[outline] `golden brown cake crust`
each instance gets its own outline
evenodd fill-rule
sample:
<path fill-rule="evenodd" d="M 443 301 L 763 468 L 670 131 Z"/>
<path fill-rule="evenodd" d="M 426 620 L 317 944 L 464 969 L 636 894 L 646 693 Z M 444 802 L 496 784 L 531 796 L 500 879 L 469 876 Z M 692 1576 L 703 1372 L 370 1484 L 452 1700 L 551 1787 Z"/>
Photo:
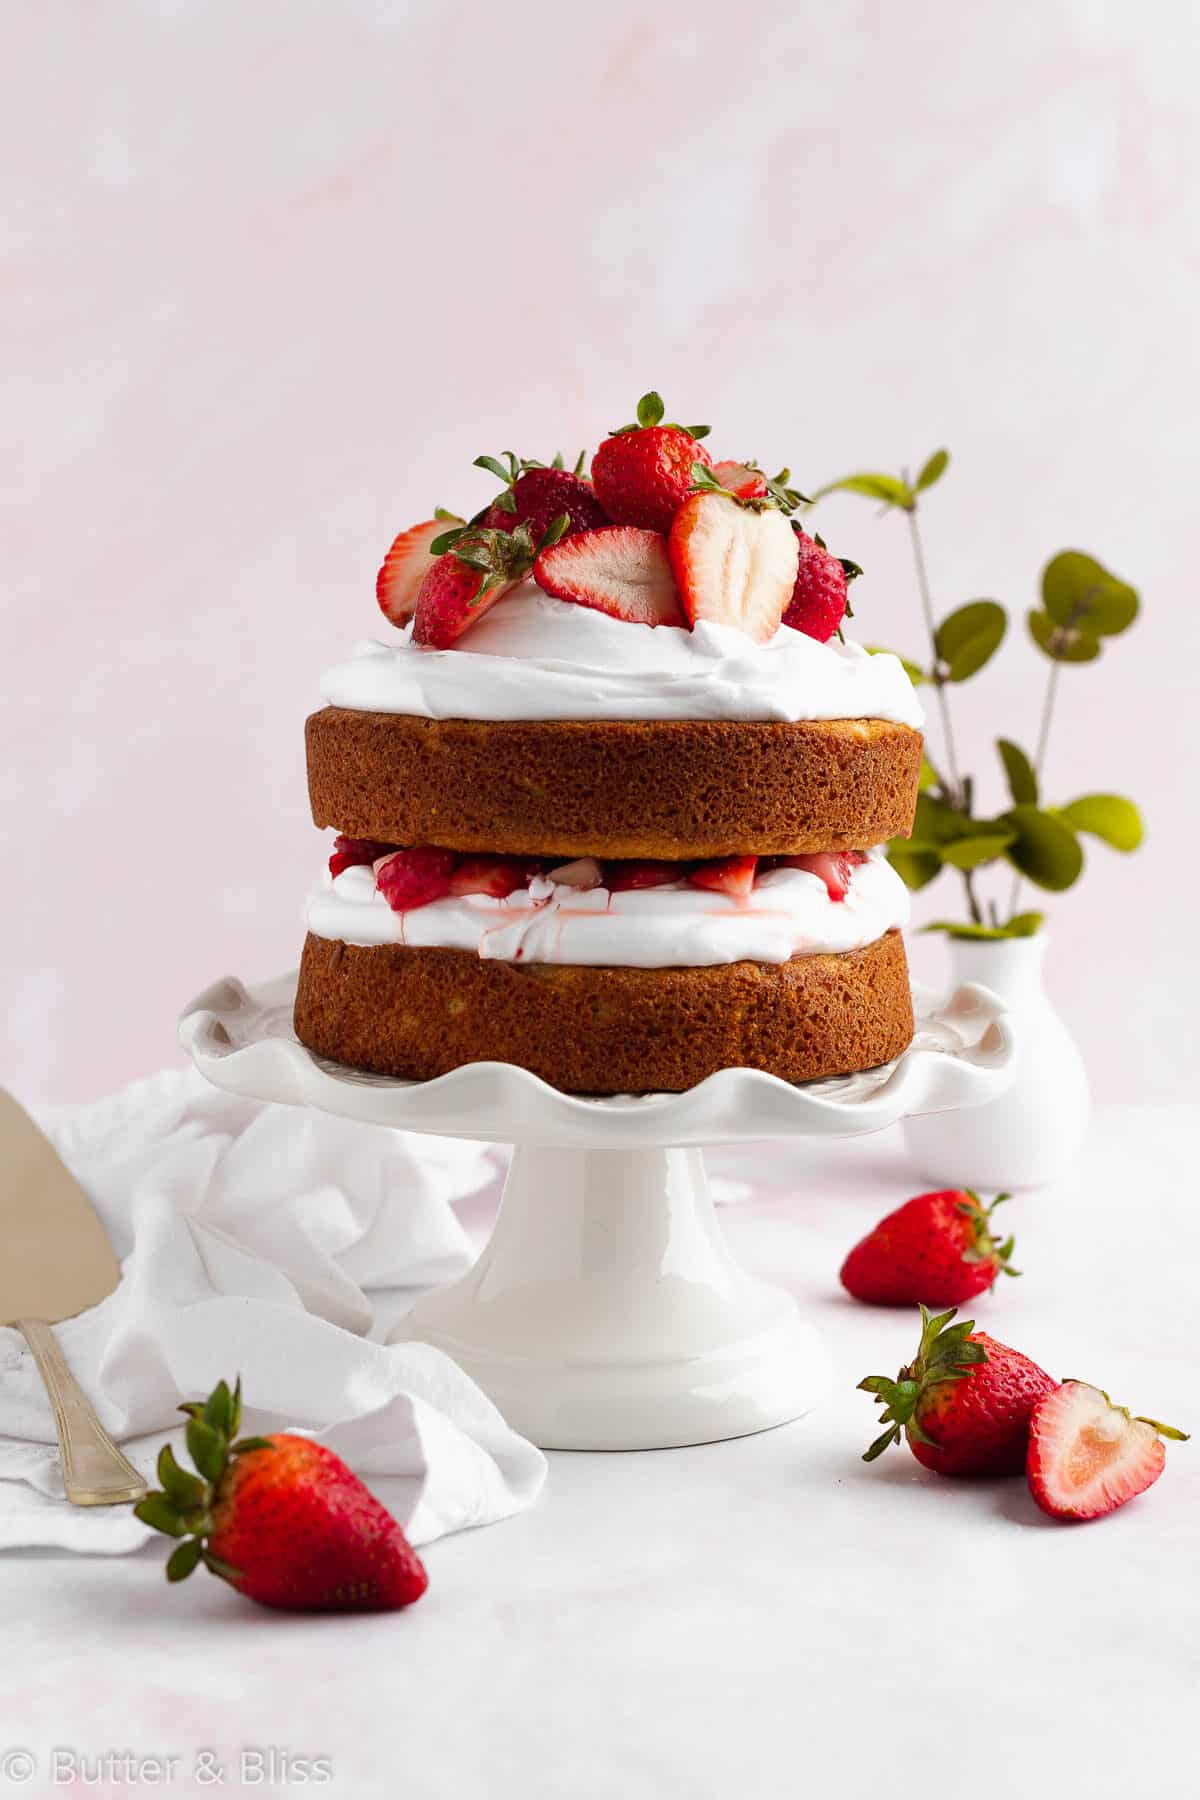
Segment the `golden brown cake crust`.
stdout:
<path fill-rule="evenodd" d="M 797 722 L 687 721 L 463 721 L 355 711 L 331 706 L 309 716 L 306 728 L 309 789 L 316 826 L 397 845 L 432 844 L 463 851 L 681 860 L 867 848 L 911 831 L 922 753 L 922 735 L 909 727 L 876 719 Z"/>
<path fill-rule="evenodd" d="M 428 1079 L 475 1060 L 514 1062 L 569 1093 L 683 1091 L 723 1067 L 754 1066 L 794 1083 L 871 1067 L 897 1057 L 912 1040 L 913 1016 L 904 945 L 895 929 L 874 944 L 853 952 L 799 957 L 779 966 L 747 962 L 709 967 L 643 970 L 486 961 L 473 953 L 443 948 L 357 947 L 309 935 L 304 948 L 295 1008 L 296 1034 L 309 1049 L 338 1063 L 380 1074 Z"/>

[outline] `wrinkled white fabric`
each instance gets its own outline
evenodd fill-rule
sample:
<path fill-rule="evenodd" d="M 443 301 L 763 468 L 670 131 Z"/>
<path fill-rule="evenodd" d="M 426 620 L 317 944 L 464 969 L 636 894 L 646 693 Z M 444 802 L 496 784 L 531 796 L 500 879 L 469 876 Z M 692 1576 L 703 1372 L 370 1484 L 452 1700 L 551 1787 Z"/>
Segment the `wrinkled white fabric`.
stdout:
<path fill-rule="evenodd" d="M 477 1386 L 444 1354 L 428 1345 L 372 1341 L 372 1292 L 442 1282 L 469 1267 L 472 1251 L 450 1204 L 485 1185 L 495 1169 L 479 1146 L 366 1126 L 295 1108 L 262 1105 L 217 1091 L 192 1072 L 167 1071 L 90 1106 L 48 1109 L 38 1120 L 91 1197 L 122 1263 L 122 1283 L 102 1304 L 57 1328 L 63 1351 L 106 1427 L 148 1477 L 163 1442 L 181 1442 L 177 1405 L 240 1373 L 246 1398 L 245 1431 L 300 1429 L 326 1442 L 368 1481 L 417 1542 L 504 1517 L 532 1503 L 544 1481 L 545 1458 L 509 1428 Z M 123 1507 L 79 1509 L 64 1500 L 50 1406 L 35 1366 L 18 1332 L 0 1328 L 0 1548 L 46 1545 L 97 1553 L 130 1551 L 155 1535 Z"/>

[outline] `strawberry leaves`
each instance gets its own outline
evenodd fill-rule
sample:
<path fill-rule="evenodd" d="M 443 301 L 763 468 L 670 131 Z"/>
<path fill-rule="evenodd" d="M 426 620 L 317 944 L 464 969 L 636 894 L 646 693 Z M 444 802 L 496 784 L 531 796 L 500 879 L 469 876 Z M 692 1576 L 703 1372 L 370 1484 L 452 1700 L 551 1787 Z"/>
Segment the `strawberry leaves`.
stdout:
<path fill-rule="evenodd" d="M 249 1452 L 273 1449 L 272 1439 L 259 1436 L 238 1437 L 243 1412 L 240 1377 L 232 1389 L 222 1379 L 204 1402 L 185 1402 L 178 1409 L 187 1416 L 185 1440 L 197 1473 L 181 1468 L 169 1444 L 160 1451 L 156 1467 L 160 1485 L 135 1506 L 134 1513 L 142 1522 L 171 1537 L 182 1540 L 167 1562 L 166 1575 L 170 1583 L 186 1579 L 201 1562 L 213 1573 L 233 1582 L 240 1573 L 211 1553 L 206 1541 L 213 1528 L 212 1512 L 222 1482 L 233 1461 Z"/>
<path fill-rule="evenodd" d="M 858 1383 L 858 1389 L 872 1393 L 883 1410 L 881 1419 L 886 1428 L 865 1451 L 862 1461 L 872 1462 L 893 1444 L 899 1444 L 906 1429 L 912 1440 L 937 1447 L 915 1418 L 917 1406 L 930 1387 L 942 1382 L 961 1380 L 971 1368 L 989 1360 L 984 1345 L 967 1341 L 974 1330 L 973 1319 L 953 1324 L 957 1308 L 932 1315 L 922 1303 L 920 1309 L 922 1332 L 916 1359 L 895 1377 L 869 1376 Z"/>
<path fill-rule="evenodd" d="M 658 391 L 650 390 L 639 398 L 635 411 L 635 421 L 615 429 L 608 436 L 619 436 L 665 424 L 667 429 L 680 431 L 693 438 L 699 440 L 709 435 L 711 427 L 707 425 L 683 425 L 665 420 L 665 404 Z"/>

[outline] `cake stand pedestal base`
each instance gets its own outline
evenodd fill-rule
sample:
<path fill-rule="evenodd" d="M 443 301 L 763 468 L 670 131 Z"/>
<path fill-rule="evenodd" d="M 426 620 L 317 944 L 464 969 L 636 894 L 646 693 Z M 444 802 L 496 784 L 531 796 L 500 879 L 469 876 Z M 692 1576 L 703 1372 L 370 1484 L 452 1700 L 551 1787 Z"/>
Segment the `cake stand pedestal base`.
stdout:
<path fill-rule="evenodd" d="M 795 1301 L 781 1290 L 753 1278 L 734 1261 L 720 1232 L 699 1149 L 578 1149 L 516 1147 L 493 1236 L 469 1275 L 419 1301 L 394 1335 L 430 1342 L 443 1349 L 480 1384 L 515 1429 L 545 1448 L 623 1450 L 695 1444 L 747 1434 L 797 1418 L 825 1398 L 831 1364 L 815 1332 L 800 1321 Z"/>
<path fill-rule="evenodd" d="M 318 1107 L 341 1117 L 408 1130 L 516 1144 L 494 1237 L 467 1277 L 420 1299 L 394 1335 L 434 1343 L 468 1371 L 516 1429 L 546 1448 L 597 1450 L 664 1448 L 739 1436 L 794 1419 L 819 1403 L 829 1383 L 829 1363 L 815 1331 L 799 1317 L 794 1299 L 739 1268 L 722 1239 L 704 1174 L 703 1145 L 852 1135 L 881 1129 L 908 1115 L 994 1100 L 1011 1080 L 1015 1046 L 1002 1005 L 984 989 L 966 985 L 941 1004 L 919 994 L 912 1047 L 887 1067 L 795 1086 L 753 1069 L 724 1069 L 685 1093 L 591 1098 L 564 1093 L 514 1065 L 477 1062 L 423 1083 L 361 1074 L 317 1058 L 297 1042 L 292 1025 L 294 974 L 252 988 L 228 977 L 201 993 L 180 1021 L 181 1040 L 203 1074 L 221 1088 L 261 1100 Z"/>

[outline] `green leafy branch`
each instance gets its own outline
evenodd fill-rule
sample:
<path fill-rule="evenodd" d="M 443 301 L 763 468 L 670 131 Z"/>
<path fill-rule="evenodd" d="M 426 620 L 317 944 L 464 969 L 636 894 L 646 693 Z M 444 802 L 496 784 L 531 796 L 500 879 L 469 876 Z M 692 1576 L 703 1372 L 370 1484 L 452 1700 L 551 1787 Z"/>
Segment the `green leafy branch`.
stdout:
<path fill-rule="evenodd" d="M 975 778 L 960 771 L 948 690 L 978 674 L 999 650 L 1009 626 L 1005 608 L 993 599 L 972 600 L 936 621 L 918 518 L 920 496 L 942 478 L 951 460 L 943 448 L 928 458 L 915 480 L 878 473 L 850 475 L 816 490 L 814 501 L 839 490 L 872 499 L 907 516 L 919 596 L 929 642 L 928 664 L 901 659 L 912 681 L 933 686 L 940 718 L 944 760 L 940 767 L 926 751 L 912 836 L 889 844 L 889 858 L 910 888 L 922 889 L 947 868 L 962 878 L 968 921 L 937 920 L 925 928 L 963 936 L 989 938 L 1031 935 L 1041 927 L 1043 914 L 1016 910 L 1023 877 L 1049 892 L 1064 892 L 1079 879 L 1085 864 L 1080 835 L 1093 837 L 1124 853 L 1137 849 L 1143 838 L 1142 820 L 1133 801 L 1113 793 L 1090 793 L 1061 806 L 1044 803 L 1041 791 L 1061 667 L 1097 660 L 1106 640 L 1127 631 L 1140 609 L 1136 591 L 1079 550 L 1059 552 L 1042 570 L 1040 606 L 1029 610 L 1028 627 L 1033 642 L 1050 663 L 1035 752 L 1031 759 L 1011 738 L 998 738 L 996 745 L 1011 804 L 995 816 L 979 815 L 975 806 Z M 975 881 L 981 870 L 1003 862 L 1014 871 L 1007 919 L 1002 924 L 994 899 L 983 906 Z"/>

